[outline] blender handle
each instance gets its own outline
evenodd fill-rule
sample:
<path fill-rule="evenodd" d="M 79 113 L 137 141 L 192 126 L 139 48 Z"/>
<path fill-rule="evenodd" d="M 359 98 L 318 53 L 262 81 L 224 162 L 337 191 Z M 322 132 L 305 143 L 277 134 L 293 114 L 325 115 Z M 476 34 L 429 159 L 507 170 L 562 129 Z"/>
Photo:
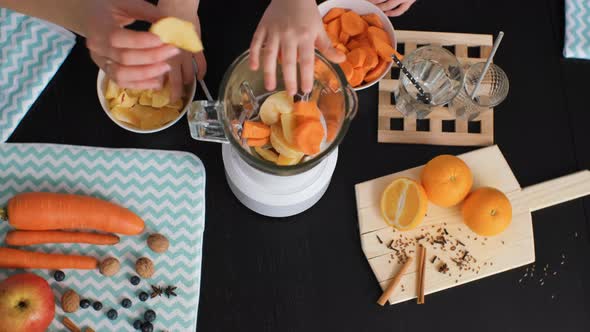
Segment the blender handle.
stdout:
<path fill-rule="evenodd" d="M 191 103 L 187 117 L 191 135 L 195 140 L 214 142 L 228 144 L 229 142 L 224 130 L 223 121 L 218 117 L 220 107 L 222 107 L 221 103 L 215 101 L 199 100 Z"/>
<path fill-rule="evenodd" d="M 349 85 L 348 84 L 345 88 L 347 92 L 346 96 L 349 104 L 350 106 L 350 112 L 348 112 L 347 117 L 350 120 L 354 119 L 358 111 L 358 97 L 356 93 L 353 88 Z"/>

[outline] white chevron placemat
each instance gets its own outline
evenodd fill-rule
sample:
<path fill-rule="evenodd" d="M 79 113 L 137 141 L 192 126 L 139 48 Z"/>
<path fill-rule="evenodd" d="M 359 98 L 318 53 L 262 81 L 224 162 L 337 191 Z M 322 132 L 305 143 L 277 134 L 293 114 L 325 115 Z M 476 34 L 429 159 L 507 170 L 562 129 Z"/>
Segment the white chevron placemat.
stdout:
<path fill-rule="evenodd" d="M 565 57 L 572 58 L 590 59 L 590 0 L 565 0 L 565 33 L 564 48 L 563 52 Z"/>
<path fill-rule="evenodd" d="M 5 142 L 15 129 L 31 106 L 49 82 L 68 55 L 75 43 L 75 35 L 62 28 L 41 20 L 23 15 L 4 8 L 0 8 L 0 142 Z"/>
<path fill-rule="evenodd" d="M 132 324 L 135 319 L 142 319 L 144 312 L 151 307 L 157 314 L 154 331 L 194 331 L 196 326 L 201 267 L 201 253 L 205 211 L 205 170 L 200 160 L 190 153 L 147 150 L 90 148 L 47 144 L 0 144 L 0 205 L 4 206 L 11 197 L 19 192 L 34 191 L 63 192 L 90 195 L 118 203 L 139 214 L 146 221 L 146 231 L 140 236 L 122 236 L 120 243 L 114 246 L 101 246 L 73 244 L 30 246 L 30 250 L 52 253 L 66 253 L 90 255 L 100 259 L 110 256 L 118 258 L 121 263 L 121 270 L 116 276 L 108 278 L 95 271 L 66 270 L 66 279 L 60 283 L 54 280 L 53 271 L 41 270 L 30 270 L 49 281 L 54 291 L 56 303 L 56 316 L 49 331 L 65 331 L 61 321 L 64 315 L 59 302 L 64 291 L 72 287 L 82 298 L 102 302 L 103 310 L 83 309 L 67 316 L 80 327 L 90 327 L 97 331 L 134 331 Z M 128 279 L 134 275 L 134 262 L 142 255 L 151 258 L 156 266 L 156 274 L 150 280 L 144 279 L 137 287 L 131 284 Z M 149 250 L 146 244 L 146 237 L 153 232 L 162 233 L 170 239 L 170 249 L 166 253 L 158 255 Z M 144 302 L 139 301 L 138 294 L 142 291 L 151 292 L 150 285 L 167 286 L 177 286 L 177 297 L 157 297 Z M 0 225 L 0 243 L 4 243 L 4 235 L 11 228 L 3 221 Z M 105 313 L 111 308 L 115 308 L 119 315 L 115 321 L 108 320 Z M 0 269 L 0 281 L 8 276 L 22 271 Z M 121 300 L 127 297 L 134 302 L 130 309 L 121 308 Z"/>

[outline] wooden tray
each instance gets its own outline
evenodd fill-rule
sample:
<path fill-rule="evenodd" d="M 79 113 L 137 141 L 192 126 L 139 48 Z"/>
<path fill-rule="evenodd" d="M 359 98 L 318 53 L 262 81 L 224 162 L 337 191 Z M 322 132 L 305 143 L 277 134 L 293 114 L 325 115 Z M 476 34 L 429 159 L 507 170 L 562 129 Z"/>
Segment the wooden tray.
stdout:
<path fill-rule="evenodd" d="M 405 232 L 395 231 L 384 222 L 381 216 L 379 205 L 381 194 L 385 188 L 393 179 L 401 176 L 418 179 L 422 167 L 418 167 L 355 185 L 362 249 L 380 285 L 384 289 L 403 263 L 404 255 L 415 256 L 418 241 L 427 248 L 425 294 L 429 294 L 527 264 L 535 260 L 534 242 L 531 212 L 549 206 L 590 194 L 590 171 L 586 170 L 523 189 L 519 185 L 504 157 L 497 146 L 491 146 L 458 156 L 468 164 L 474 174 L 474 188 L 485 186 L 495 187 L 506 193 L 510 199 L 513 207 L 513 221 L 506 231 L 495 237 L 481 237 L 472 232 L 463 224 L 459 208 L 441 208 L 430 204 L 423 224 L 418 228 Z M 417 258 L 402 278 L 400 284 L 389 300 L 393 304 L 416 297 L 416 282 Z M 444 236 L 446 242 L 444 246 L 431 240 L 439 236 Z M 445 273 L 439 272 L 439 268 L 446 263 L 449 270 Z M 430 262 L 436 254 L 437 259 L 434 263 Z M 467 257 L 461 259 L 467 250 Z M 427 237 L 417 241 L 422 235 Z"/>
<path fill-rule="evenodd" d="M 493 113 L 491 109 L 482 113 L 477 121 L 455 120 L 445 107 L 438 107 L 430 114 L 428 119 L 420 120 L 413 118 L 406 118 L 396 109 L 393 94 L 398 85 L 399 69 L 395 64 L 391 71 L 379 83 L 379 99 L 378 142 L 385 143 L 399 143 L 441 145 L 476 146 L 485 146 L 492 145 L 494 141 L 493 124 Z M 396 30 L 398 50 L 406 55 L 420 46 L 431 44 L 445 47 L 456 54 L 462 64 L 484 62 L 491 50 L 493 39 L 493 35 L 426 32 Z"/>

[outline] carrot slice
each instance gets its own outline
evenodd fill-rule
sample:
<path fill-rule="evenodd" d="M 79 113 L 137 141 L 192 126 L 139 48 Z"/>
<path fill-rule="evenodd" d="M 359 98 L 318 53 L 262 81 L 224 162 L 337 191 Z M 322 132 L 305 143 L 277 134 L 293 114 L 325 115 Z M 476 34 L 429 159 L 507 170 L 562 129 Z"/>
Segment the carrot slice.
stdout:
<path fill-rule="evenodd" d="M 347 54 L 347 60 L 354 68 L 358 68 L 363 66 L 364 63 L 366 58 L 366 54 L 363 48 L 357 48 L 352 50 Z"/>
<path fill-rule="evenodd" d="M 387 32 L 383 29 L 372 26 L 369 26 L 367 30 L 367 34 L 369 39 L 373 42 L 374 38 L 377 38 L 390 45 L 391 45 L 391 41 L 389 36 Z"/>
<path fill-rule="evenodd" d="M 365 71 L 361 66 L 360 68 L 356 68 L 353 70 L 353 74 L 351 79 L 350 82 L 349 82 L 351 86 L 356 87 L 358 86 L 362 83 L 366 73 Z"/>
<path fill-rule="evenodd" d="M 339 64 L 343 72 L 346 77 L 347 81 L 351 82 L 350 81 L 352 77 L 353 71 L 353 66 L 347 61 L 345 61 Z"/>
<path fill-rule="evenodd" d="M 358 14 L 353 11 L 349 11 L 344 13 L 340 16 L 342 26 L 342 30 L 352 36 L 358 35 L 366 31 L 368 27 L 368 23 L 361 18 Z"/>
<path fill-rule="evenodd" d="M 306 120 L 310 119 L 319 121 L 320 117 L 321 117 L 321 113 L 316 103 L 308 101 L 300 101 L 294 103 L 293 113 L 297 118 L 302 120 Z"/>
<path fill-rule="evenodd" d="M 379 28 L 383 28 L 383 24 L 380 18 L 377 14 L 373 13 L 361 16 L 369 25 L 378 27 Z"/>
<path fill-rule="evenodd" d="M 379 57 L 374 49 L 369 47 L 364 47 L 366 48 L 363 48 L 366 54 L 365 63 L 364 61 L 363 67 L 368 68 L 366 69 L 370 70 L 374 68 L 378 65 L 379 61 Z"/>
<path fill-rule="evenodd" d="M 345 32 L 341 31 L 339 35 L 339 39 L 342 44 L 347 44 L 350 39 L 350 35 Z"/>
<path fill-rule="evenodd" d="M 358 42 L 359 46 L 357 47 L 372 47 L 372 44 L 369 38 L 364 34 L 363 35 L 353 38 L 354 40 Z"/>
<path fill-rule="evenodd" d="M 395 49 L 391 46 L 385 42 L 378 38 L 374 38 L 373 43 L 375 50 L 381 59 L 382 59 L 387 62 L 392 62 L 391 56 L 395 53 Z"/>
<path fill-rule="evenodd" d="M 368 72 L 367 73 L 364 78 L 365 82 L 369 83 L 374 81 L 380 77 L 387 68 L 389 63 L 381 59 L 376 67 Z"/>
<path fill-rule="evenodd" d="M 343 8 L 332 8 L 324 15 L 323 19 L 322 19 L 324 23 L 328 23 L 335 19 L 339 18 L 342 14 L 344 14 L 347 10 Z"/>
<path fill-rule="evenodd" d="M 85 269 L 89 270 L 94 269 L 98 266 L 98 262 L 96 258 L 85 256 L 73 255 L 51 254 L 41 253 L 9 248 L 0 248 L 0 268 L 20 268 L 43 269 L 50 269 L 54 270 L 59 269 Z"/>
<path fill-rule="evenodd" d="M 293 134 L 295 146 L 301 151 L 307 155 L 314 155 L 320 152 L 320 145 L 324 138 L 325 134 L 324 129 L 320 121 L 316 120 L 305 120 L 298 124 Z"/>
<path fill-rule="evenodd" d="M 339 36 L 341 31 L 341 24 L 340 19 L 337 18 L 328 23 L 327 30 L 328 34 L 330 34 L 334 36 Z"/>
<path fill-rule="evenodd" d="M 242 132 L 242 138 L 248 138 L 260 139 L 265 138 L 270 136 L 270 127 L 262 122 L 252 121 L 247 120 L 244 124 Z"/>
<path fill-rule="evenodd" d="M 269 137 L 261 138 L 248 138 L 247 141 L 247 145 L 251 147 L 261 147 L 269 143 L 270 139 L 270 135 Z"/>
<path fill-rule="evenodd" d="M 20 231 L 9 231 L 6 235 L 5 241 L 7 245 L 14 246 L 22 246 L 51 243 L 83 243 L 99 245 L 113 245 L 119 243 L 119 237 L 115 235 L 84 232 L 54 231 Z"/>
<path fill-rule="evenodd" d="M 349 51 L 346 46 L 341 43 L 337 43 L 334 47 L 345 54 L 349 52 Z"/>

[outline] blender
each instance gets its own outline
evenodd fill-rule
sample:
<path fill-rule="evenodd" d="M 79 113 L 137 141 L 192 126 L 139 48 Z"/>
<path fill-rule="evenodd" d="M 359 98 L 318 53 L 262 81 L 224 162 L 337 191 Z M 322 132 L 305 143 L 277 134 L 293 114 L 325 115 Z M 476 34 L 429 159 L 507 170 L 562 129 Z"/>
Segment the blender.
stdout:
<path fill-rule="evenodd" d="M 268 92 L 264 86 L 264 76 L 262 70 L 252 71 L 249 67 L 249 52 L 245 52 L 234 61 L 226 72 L 220 85 L 218 101 L 211 99 L 192 102 L 187 116 L 192 137 L 197 140 L 222 143 L 222 154 L 226 177 L 229 187 L 240 202 L 254 212 L 271 217 L 285 217 L 298 214 L 312 207 L 323 195 L 328 187 L 338 159 L 338 147 L 345 135 L 352 120 L 356 114 L 358 106 L 357 96 L 338 66 L 331 63 L 316 51 L 315 58 L 314 85 L 311 94 L 299 94 L 294 97 L 294 101 L 312 101 L 316 103 L 321 113 L 321 122 L 326 134 L 321 144 L 320 151 L 314 155 L 305 155 L 298 164 L 281 166 L 262 158 L 253 147 L 249 147 L 242 135 L 244 122 L 258 119 L 261 106 L 268 97 L 276 92 L 285 90 L 280 66 L 277 66 L 277 90 Z"/>

